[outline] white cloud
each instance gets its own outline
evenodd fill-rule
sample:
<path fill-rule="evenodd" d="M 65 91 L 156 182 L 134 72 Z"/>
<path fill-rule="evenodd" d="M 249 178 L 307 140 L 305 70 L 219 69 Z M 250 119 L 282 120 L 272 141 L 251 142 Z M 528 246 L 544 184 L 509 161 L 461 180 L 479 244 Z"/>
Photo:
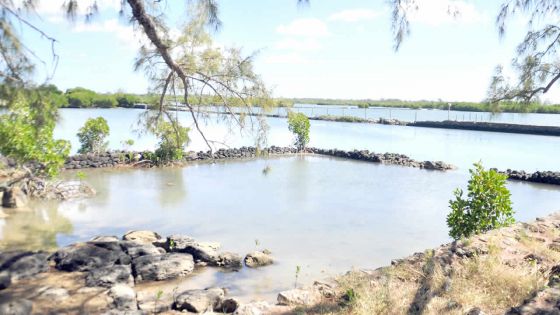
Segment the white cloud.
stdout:
<path fill-rule="evenodd" d="M 351 9 L 349 10 L 345 10 L 332 14 L 329 18 L 329 20 L 334 21 L 351 22 L 355 22 L 367 20 L 371 20 L 375 18 L 381 14 L 376 11 L 368 9 Z"/>
<path fill-rule="evenodd" d="M 422 2 L 422 4 L 418 5 L 418 9 L 411 8 L 409 12 L 409 21 L 435 26 L 447 23 L 458 23 L 467 24 L 480 22 L 484 19 L 484 15 L 476 9 L 474 5 L 461 0 L 432 0 Z"/>
<path fill-rule="evenodd" d="M 308 60 L 307 60 L 300 55 L 296 53 L 289 53 L 287 54 L 283 54 L 271 55 L 264 58 L 263 61 L 268 64 L 303 64 L 308 63 Z"/>
<path fill-rule="evenodd" d="M 290 38 L 286 38 L 275 43 L 274 48 L 279 49 L 293 50 L 300 51 L 307 51 L 316 50 L 322 47 L 317 39 L 311 38 L 300 39 Z"/>
<path fill-rule="evenodd" d="M 286 25 L 281 25 L 276 28 L 276 30 L 279 34 L 292 36 L 313 37 L 321 37 L 328 36 L 329 34 L 327 25 L 319 19 L 311 18 L 307 19 L 301 19 L 295 20 L 290 23 Z"/>
<path fill-rule="evenodd" d="M 75 25 L 72 31 L 78 33 L 88 32 L 105 33 L 109 33 L 117 37 L 118 40 L 132 48 L 136 48 L 143 44 L 147 44 L 148 40 L 143 34 L 134 31 L 133 27 L 130 25 L 124 25 L 120 23 L 117 19 L 111 19 L 100 22 L 94 22 L 88 23 L 80 22 Z"/>

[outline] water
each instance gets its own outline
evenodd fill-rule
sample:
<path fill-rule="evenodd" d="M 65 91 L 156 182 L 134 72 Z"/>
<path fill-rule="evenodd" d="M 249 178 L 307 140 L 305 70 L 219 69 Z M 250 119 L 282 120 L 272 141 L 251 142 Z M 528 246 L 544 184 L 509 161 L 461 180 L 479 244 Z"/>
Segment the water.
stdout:
<path fill-rule="evenodd" d="M 244 269 L 233 273 L 210 268 L 193 277 L 176 282 L 201 287 L 216 285 L 229 287 L 232 295 L 248 299 L 257 297 L 272 300 L 277 291 L 293 287 L 296 267 L 303 267 L 299 282 L 306 283 L 355 268 L 371 268 L 389 264 L 390 260 L 449 241 L 445 221 L 448 200 L 452 197 L 452 189 L 466 184 L 466 174 L 460 171 L 440 172 L 323 157 L 293 156 L 259 160 L 233 161 L 212 164 L 197 164 L 182 168 L 127 170 L 90 170 L 86 172 L 88 181 L 98 189 L 98 195 L 91 199 L 71 202 L 34 204 L 32 212 L 12 216 L 5 220 L 2 230 L 2 245 L 11 248 L 21 246 L 37 248 L 54 247 L 88 239 L 95 235 L 121 235 L 132 229 L 151 229 L 164 235 L 183 233 L 205 241 L 220 241 L 225 249 L 244 254 L 256 249 L 255 241 L 272 251 L 277 261 L 274 265 L 257 270 Z M 513 182 L 509 182 L 518 220 L 527 220 L 558 209 L 558 187 Z M 268 164 L 271 172 L 264 176 L 262 170 Z"/>
<path fill-rule="evenodd" d="M 560 156 L 560 137 L 498 133 L 475 131 L 395 126 L 321 121 L 311 121 L 310 145 L 323 148 L 335 148 L 348 150 L 359 149 L 366 149 L 377 152 L 392 152 L 406 154 L 418 160 L 442 160 L 460 167 L 466 171 L 474 162 L 481 161 L 488 167 L 523 169 L 528 171 L 543 170 L 559 170 L 557 157 Z M 101 116 L 106 118 L 111 130 L 109 141 L 110 147 L 114 149 L 122 148 L 121 142 L 130 138 L 136 140 L 132 150 L 152 149 L 157 146 L 157 139 L 149 135 L 138 137 L 134 131 L 138 117 L 142 110 L 118 109 L 62 109 L 61 113 L 62 119 L 55 131 L 55 137 L 71 140 L 73 153 L 80 147 L 76 134 L 87 118 Z M 203 129 L 209 139 L 216 141 L 215 148 L 224 147 L 224 143 L 231 147 L 255 144 L 254 137 L 248 127 L 241 133 L 234 125 L 230 128 L 216 120 L 220 118 L 215 115 L 203 122 Z M 292 142 L 294 136 L 288 131 L 286 119 L 267 118 L 270 127 L 268 138 L 268 145 L 289 146 Z M 190 135 L 192 140 L 187 149 L 196 151 L 209 149 L 194 128 L 190 116 L 184 112 L 179 112 L 181 123 L 192 128 Z"/>
<path fill-rule="evenodd" d="M 553 137 L 436 129 L 313 121 L 311 129 L 311 145 L 324 148 L 361 149 L 405 153 L 417 159 L 438 159 L 460 166 L 456 171 L 441 172 L 316 156 L 291 156 L 262 159 L 193 164 L 183 168 L 141 169 L 86 169 L 86 178 L 98 191 L 98 195 L 91 199 L 65 202 L 34 202 L 28 212 L 18 213 L 0 221 L 0 245 L 5 248 L 52 249 L 99 235 L 121 235 L 131 229 L 150 229 L 165 235 L 178 233 L 190 235 L 202 241 L 220 241 L 226 250 L 244 254 L 259 248 L 271 249 L 276 260 L 274 265 L 255 270 L 245 268 L 238 272 L 227 272 L 212 268 L 205 269 L 193 276 L 173 282 L 172 286 L 201 288 L 216 285 L 230 288 L 232 295 L 247 300 L 258 298 L 273 300 L 277 291 L 294 287 L 296 266 L 301 266 L 300 285 L 354 268 L 372 268 L 389 264 L 391 259 L 405 256 L 449 241 L 445 220 L 453 189 L 466 186 L 469 165 L 482 159 L 486 166 L 532 170 L 539 169 L 558 170 L 557 159 L 560 153 L 559 138 Z M 136 138 L 135 149 L 152 148 L 157 140 L 151 137 L 138 138 L 129 130 L 140 110 L 76 110 L 62 110 L 63 119 L 55 135 L 71 140 L 76 148 L 75 133 L 88 117 L 105 116 L 111 128 L 110 146 L 119 149 L 121 139 Z M 560 187 L 508 181 L 517 220 L 528 220 L 559 210 Z M 254 141 L 212 120 L 204 127 L 210 137 L 226 141 L 230 146 L 251 145 Z M 292 140 L 284 119 L 267 119 L 270 126 L 269 145 L 288 145 Z M 190 149 L 204 149 L 204 143 L 194 134 Z M 183 122 L 190 123 L 186 114 L 179 113 Z M 66 178 L 75 178 L 74 172 L 64 172 Z M 269 165 L 271 170 L 266 176 L 261 170 Z"/>

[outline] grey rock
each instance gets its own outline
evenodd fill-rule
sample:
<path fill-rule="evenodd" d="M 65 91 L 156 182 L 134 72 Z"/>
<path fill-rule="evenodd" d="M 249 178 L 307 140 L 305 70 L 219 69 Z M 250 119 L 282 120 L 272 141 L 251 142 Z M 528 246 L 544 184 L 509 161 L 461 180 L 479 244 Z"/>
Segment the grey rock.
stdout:
<path fill-rule="evenodd" d="M 19 208 L 23 207 L 28 203 L 28 199 L 24 192 L 20 188 L 16 186 L 9 189 L 5 190 L 3 195 L 2 198 L 2 206 L 8 208 Z"/>
<path fill-rule="evenodd" d="M 139 243 L 135 241 L 122 241 L 120 244 L 123 249 L 132 259 L 136 258 L 140 256 L 151 255 L 158 255 L 165 254 L 165 250 L 163 248 L 154 246 L 155 245 L 144 243 Z"/>
<path fill-rule="evenodd" d="M 133 286 L 134 282 L 130 265 L 113 265 L 115 266 L 104 267 L 96 269 L 90 271 L 86 277 L 86 286 L 91 287 L 110 287 L 117 284 L 124 284 Z"/>
<path fill-rule="evenodd" d="M 277 297 L 277 301 L 279 305 L 285 305 L 292 306 L 303 305 L 307 306 L 316 304 L 321 301 L 321 297 L 320 293 L 315 290 L 299 289 L 293 289 L 291 290 L 283 291 L 279 293 Z"/>
<path fill-rule="evenodd" d="M 0 290 L 2 290 L 8 288 L 11 284 L 11 276 L 9 272 L 7 271 L 2 271 L 4 272 L 0 272 Z"/>
<path fill-rule="evenodd" d="M 117 242 L 87 242 L 70 245 L 60 249 L 51 256 L 51 259 L 54 260 L 56 268 L 63 271 L 88 271 L 100 268 L 110 267 L 116 264 L 130 264 L 130 257 L 124 253 Z"/>
<path fill-rule="evenodd" d="M 161 255 L 149 255 L 137 257 L 133 261 L 133 270 L 137 281 L 148 280 L 164 280 L 176 278 L 190 274 L 194 269 L 194 261 L 192 255 L 180 253 L 168 253 Z"/>
<path fill-rule="evenodd" d="M 157 233 L 152 231 L 144 230 L 140 230 L 136 231 L 130 231 L 126 233 L 123 237 L 123 240 L 128 241 L 133 241 L 141 243 L 147 243 L 151 244 L 155 242 L 159 241 L 163 238 Z"/>
<path fill-rule="evenodd" d="M 247 267 L 254 268 L 268 265 L 273 264 L 273 259 L 271 255 L 266 253 L 263 251 L 254 251 L 254 252 L 247 254 L 245 258 L 244 257 L 244 262 Z"/>
<path fill-rule="evenodd" d="M 485 313 L 478 307 L 474 307 L 470 309 L 466 314 L 467 315 L 484 315 Z"/>
<path fill-rule="evenodd" d="M 93 238 L 92 237 L 91 241 L 96 242 L 118 242 L 121 240 L 116 236 L 97 236 Z"/>
<path fill-rule="evenodd" d="M 0 253 L 0 272 L 7 271 L 10 275 L 12 280 L 15 280 L 28 278 L 40 273 L 48 271 L 48 254 L 41 252 L 15 251 L 6 252 Z"/>
<path fill-rule="evenodd" d="M 226 298 L 228 299 L 223 299 L 219 304 L 214 310 L 217 312 L 226 313 L 233 313 L 239 308 L 240 304 L 238 300 L 234 298 Z"/>
<path fill-rule="evenodd" d="M 205 242 L 198 242 L 189 236 L 181 235 L 172 235 L 167 238 L 166 247 L 168 251 L 174 252 L 187 253 L 192 255 L 195 261 L 205 262 L 209 265 L 228 268 L 242 268 L 241 258 L 238 254 L 227 252 L 218 252 L 220 245 L 219 243 Z"/>
<path fill-rule="evenodd" d="M 223 252 L 219 254 L 218 259 L 212 264 L 215 266 L 227 268 L 238 269 L 242 267 L 242 260 L 241 256 L 235 253 L 227 252 Z"/>
<path fill-rule="evenodd" d="M 202 312 L 218 310 L 225 295 L 224 289 L 218 288 L 211 288 L 204 290 L 191 290 L 185 291 L 179 294 L 175 299 L 173 307 L 176 310 L 185 311 L 196 313 L 202 313 Z"/>
<path fill-rule="evenodd" d="M 109 291 L 109 295 L 113 300 L 113 306 L 119 310 L 137 310 L 138 308 L 136 298 L 136 292 L 129 286 L 122 284 L 115 284 Z"/>
<path fill-rule="evenodd" d="M 274 306 L 267 302 L 261 301 L 259 302 L 254 302 L 246 304 L 243 304 L 238 307 L 234 313 L 234 315 L 261 315 L 270 314 L 270 311 Z"/>
<path fill-rule="evenodd" d="M 32 301 L 24 299 L 19 299 L 0 304 L 0 314 L 5 315 L 26 315 L 31 314 L 33 306 Z"/>

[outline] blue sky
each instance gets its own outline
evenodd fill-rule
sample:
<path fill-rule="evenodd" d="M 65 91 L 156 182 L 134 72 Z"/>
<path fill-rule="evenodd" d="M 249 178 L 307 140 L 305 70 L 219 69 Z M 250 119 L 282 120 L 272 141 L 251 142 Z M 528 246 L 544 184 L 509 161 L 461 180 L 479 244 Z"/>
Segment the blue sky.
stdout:
<path fill-rule="evenodd" d="M 296 0 L 223 1 L 219 2 L 223 28 L 214 35 L 218 45 L 242 47 L 246 54 L 257 52 L 256 70 L 274 91 L 274 96 L 292 97 L 347 98 L 357 99 L 366 98 L 378 99 L 382 98 L 479 101 L 485 97 L 491 74 L 497 64 L 509 64 L 514 54 L 516 45 L 523 37 L 526 27 L 521 18 L 512 19 L 506 38 L 499 39 L 494 22 L 501 1 L 420 0 L 420 10 L 412 19 L 412 32 L 398 52 L 394 52 L 390 24 L 390 9 L 384 0 L 334 0 L 312 1 L 310 5 L 298 6 Z M 58 40 L 56 51 L 60 58 L 52 83 L 63 89 L 80 86 L 103 92 L 127 91 L 144 94 L 149 86 L 142 73 L 135 73 L 132 67 L 139 41 L 132 27 L 118 16 L 119 0 L 98 0 L 102 12 L 91 22 L 86 24 L 80 19 L 72 23 L 65 20 L 60 11 L 61 0 L 42 0 L 37 10 L 42 19 L 32 19 Z M 28 45 L 37 50 L 48 66 L 38 65 L 37 81 L 45 80 L 45 70 L 52 68 L 49 42 L 24 29 Z M 167 5 L 172 28 L 178 29 L 184 18 L 184 1 L 168 1 Z M 462 14 L 454 19 L 446 13 L 450 5 L 460 7 Z M 560 102 L 560 92 L 555 87 L 545 99 Z"/>

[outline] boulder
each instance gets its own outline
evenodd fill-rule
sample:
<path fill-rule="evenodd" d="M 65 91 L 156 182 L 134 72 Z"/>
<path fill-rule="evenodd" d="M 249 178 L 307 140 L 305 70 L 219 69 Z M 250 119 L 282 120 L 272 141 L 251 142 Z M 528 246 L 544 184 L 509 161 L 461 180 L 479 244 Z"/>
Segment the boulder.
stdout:
<path fill-rule="evenodd" d="M 130 264 L 130 258 L 121 248 L 117 242 L 87 242 L 85 243 L 77 243 L 60 249 L 52 255 L 50 259 L 54 260 L 56 269 L 63 271 L 88 271 L 96 269 L 110 267 L 121 264 Z"/>
<path fill-rule="evenodd" d="M 22 191 L 20 187 L 15 186 L 8 189 L 4 191 L 4 193 L 2 197 L 2 206 L 8 208 L 19 208 L 23 207 L 28 203 L 28 199 L 24 192 Z"/>
<path fill-rule="evenodd" d="M 111 287 L 114 285 L 119 284 L 134 285 L 134 282 L 130 265 L 114 265 L 114 266 L 98 268 L 90 271 L 86 277 L 86 286 L 91 287 Z"/>
<path fill-rule="evenodd" d="M 271 255 L 266 252 L 262 251 L 254 251 L 254 252 L 247 254 L 244 259 L 244 262 L 247 267 L 254 268 L 268 265 L 273 264 L 273 259 Z"/>
<path fill-rule="evenodd" d="M 126 241 L 134 241 L 140 243 L 147 243 L 151 244 L 155 242 L 159 241 L 163 238 L 157 233 L 152 231 L 144 230 L 140 230 L 136 231 L 130 231 L 126 233 L 125 234 L 122 239 Z"/>
<path fill-rule="evenodd" d="M 226 298 L 228 299 L 223 299 L 219 305 L 214 310 L 217 312 L 225 313 L 230 314 L 228 313 L 233 313 L 238 309 L 240 304 L 238 300 L 234 298 Z"/>
<path fill-rule="evenodd" d="M 209 264 L 207 265 L 230 268 L 239 268 L 242 266 L 241 261 L 241 256 L 230 252 L 218 252 L 221 246 L 219 243 L 211 242 L 199 242 L 189 236 L 181 235 L 172 235 L 167 238 L 167 241 L 165 246 L 168 251 L 172 252 L 187 253 L 192 255 L 195 261 Z"/>
<path fill-rule="evenodd" d="M 109 291 L 109 295 L 113 300 L 113 304 L 116 309 L 121 310 L 138 310 L 136 298 L 136 292 L 131 287 L 124 284 L 115 284 Z"/>
<path fill-rule="evenodd" d="M 263 315 L 272 313 L 272 311 L 271 310 L 275 308 L 275 306 L 267 302 L 261 301 L 259 302 L 252 302 L 247 304 L 243 304 L 238 307 L 234 313 L 234 315 Z"/>
<path fill-rule="evenodd" d="M 33 306 L 32 301 L 25 299 L 18 299 L 14 300 L 0 304 L 0 314 L 5 315 L 26 315 L 31 314 Z"/>
<path fill-rule="evenodd" d="M 160 247 L 157 247 L 151 244 L 145 243 L 139 243 L 135 241 L 122 241 L 120 244 L 122 248 L 132 259 L 136 258 L 140 256 L 151 255 L 160 255 L 166 253 L 164 249 Z"/>
<path fill-rule="evenodd" d="M 279 305 L 296 306 L 300 305 L 307 306 L 313 305 L 319 303 L 321 300 L 321 295 L 318 291 L 309 289 L 293 289 L 291 290 L 283 291 L 279 293 L 277 297 L 277 301 Z"/>
<path fill-rule="evenodd" d="M 137 281 L 148 280 L 155 280 L 157 281 L 171 279 L 187 275 L 191 273 L 194 269 L 194 261 L 192 255 L 181 253 L 168 253 L 161 255 L 147 255 L 138 257 L 133 260 L 133 270 Z"/>
<path fill-rule="evenodd" d="M 2 271 L 4 272 L 0 272 L 0 290 L 2 290 L 8 288 L 11 284 L 11 276 L 9 272 L 7 271 Z"/>
<path fill-rule="evenodd" d="M 90 240 L 93 242 L 118 242 L 121 240 L 116 236 L 97 236 L 93 238 Z"/>
<path fill-rule="evenodd" d="M 214 262 L 212 262 L 213 267 L 214 266 L 227 268 L 238 269 L 242 267 L 242 260 L 241 256 L 235 253 L 227 252 L 223 252 L 218 255 L 218 259 Z"/>
<path fill-rule="evenodd" d="M 0 272 L 7 272 L 10 276 L 12 280 L 15 280 L 28 278 L 40 273 L 48 271 L 48 254 L 41 252 L 17 251 L 6 252 L 0 253 Z"/>
<path fill-rule="evenodd" d="M 175 299 L 173 307 L 175 310 L 192 312 L 195 313 L 201 313 L 209 311 L 219 310 L 225 295 L 224 290 L 220 288 L 212 288 L 204 290 L 190 290 L 180 293 Z"/>

